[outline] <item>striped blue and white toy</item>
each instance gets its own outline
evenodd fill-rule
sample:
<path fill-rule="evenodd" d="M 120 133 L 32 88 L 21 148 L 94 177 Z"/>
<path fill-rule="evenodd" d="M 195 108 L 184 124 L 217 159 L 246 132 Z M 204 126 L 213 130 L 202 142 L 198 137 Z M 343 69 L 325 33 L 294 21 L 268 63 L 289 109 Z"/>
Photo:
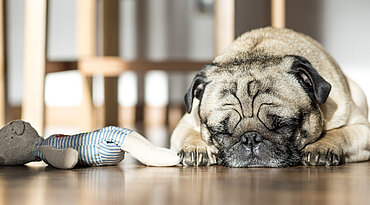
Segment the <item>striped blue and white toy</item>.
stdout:
<path fill-rule="evenodd" d="M 181 161 L 176 151 L 160 147 L 154 145 L 144 137 L 133 130 L 112 126 L 91 132 L 84 133 L 73 135 L 53 135 L 45 139 L 39 135 L 30 123 L 21 120 L 17 120 L 9 123 L 0 129 L 0 166 L 7 165 L 22 165 L 30 162 L 43 160 L 48 164 L 56 168 L 65 169 L 71 169 L 78 164 L 92 166 L 112 165 L 117 164 L 122 161 L 126 152 L 142 163 L 149 166 L 172 166 L 176 165 Z"/>
<path fill-rule="evenodd" d="M 78 151 L 78 164 L 92 166 L 111 165 L 120 163 L 124 158 L 125 153 L 122 149 L 123 142 L 128 135 L 133 132 L 132 130 L 118 127 L 111 126 L 102 129 L 91 132 L 78 134 L 74 135 L 61 135 L 59 134 L 53 135 L 42 141 L 36 144 L 35 156 L 47 163 L 49 163 L 45 156 L 43 154 L 38 148 L 40 146 L 49 146 L 53 147 L 57 149 L 63 149 L 72 148 Z"/>

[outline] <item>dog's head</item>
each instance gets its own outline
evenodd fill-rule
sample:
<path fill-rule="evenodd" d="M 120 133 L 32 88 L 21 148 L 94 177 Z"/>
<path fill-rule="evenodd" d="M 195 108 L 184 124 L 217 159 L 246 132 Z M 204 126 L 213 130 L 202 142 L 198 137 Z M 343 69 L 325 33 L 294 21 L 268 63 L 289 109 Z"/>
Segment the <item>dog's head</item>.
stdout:
<path fill-rule="evenodd" d="M 311 64 L 303 57 L 291 55 L 277 56 L 254 53 L 226 63 L 216 61 L 212 64 L 206 65 L 195 77 L 185 97 L 187 112 L 191 112 L 194 98 L 199 99 L 200 103 L 198 112 L 201 124 L 201 135 L 206 142 L 218 151 L 218 160 L 221 165 L 236 167 L 279 167 L 295 165 L 300 161 L 300 150 L 307 144 L 314 141 L 321 135 L 323 127 L 323 117 L 319 105 L 325 102 L 331 89 L 331 85 L 323 79 Z"/>

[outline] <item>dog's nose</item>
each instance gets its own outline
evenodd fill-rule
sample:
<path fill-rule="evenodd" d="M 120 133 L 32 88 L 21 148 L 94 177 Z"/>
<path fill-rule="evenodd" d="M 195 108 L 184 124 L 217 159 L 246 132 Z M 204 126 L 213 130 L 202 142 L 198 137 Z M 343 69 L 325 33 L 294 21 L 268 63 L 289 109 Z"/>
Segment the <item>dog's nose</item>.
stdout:
<path fill-rule="evenodd" d="M 242 143 L 249 146 L 256 146 L 254 145 L 261 143 L 263 139 L 262 135 L 257 132 L 253 131 L 249 131 L 251 132 L 247 132 L 242 135 L 240 140 L 241 140 Z"/>

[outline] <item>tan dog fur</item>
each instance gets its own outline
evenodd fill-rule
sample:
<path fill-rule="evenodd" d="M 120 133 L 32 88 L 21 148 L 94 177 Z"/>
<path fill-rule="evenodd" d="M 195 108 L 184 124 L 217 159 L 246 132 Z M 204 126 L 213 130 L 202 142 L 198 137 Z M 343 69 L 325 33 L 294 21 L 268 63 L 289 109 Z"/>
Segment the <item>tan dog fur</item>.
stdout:
<path fill-rule="evenodd" d="M 236 61 L 242 61 L 252 56 L 257 57 L 261 54 L 271 56 L 283 57 L 289 55 L 301 56 L 308 60 L 312 65 L 325 80 L 331 84 L 332 88 L 329 96 L 324 104 L 319 105 L 319 112 L 312 115 L 310 122 L 312 127 L 308 129 L 312 136 L 301 143 L 304 144 L 301 156 L 301 162 L 306 165 L 335 165 L 339 163 L 329 163 L 324 160 L 326 156 L 329 152 L 334 153 L 334 156 L 338 157 L 337 161 L 343 163 L 369 160 L 370 156 L 370 127 L 367 116 L 367 105 L 366 98 L 359 86 L 344 76 L 339 66 L 331 56 L 315 41 L 309 37 L 288 29 L 264 28 L 245 33 L 241 36 L 228 47 L 223 54 L 215 58 L 214 63 L 220 66 L 227 66 Z M 201 122 L 199 118 L 199 113 L 201 113 L 199 100 L 194 99 L 192 106 L 191 112 L 185 114 L 173 133 L 171 139 L 171 148 L 177 152 L 190 153 L 190 158 L 185 156 L 184 159 L 185 164 L 196 165 L 208 165 L 216 163 L 217 149 L 207 141 L 209 133 L 207 129 Z M 209 76 L 216 76 L 215 72 L 208 72 Z M 306 103 L 307 99 L 303 97 L 300 103 Z M 195 161 L 186 164 L 185 160 Z M 213 102 L 204 102 L 211 106 Z M 292 63 L 287 59 L 286 65 Z"/>

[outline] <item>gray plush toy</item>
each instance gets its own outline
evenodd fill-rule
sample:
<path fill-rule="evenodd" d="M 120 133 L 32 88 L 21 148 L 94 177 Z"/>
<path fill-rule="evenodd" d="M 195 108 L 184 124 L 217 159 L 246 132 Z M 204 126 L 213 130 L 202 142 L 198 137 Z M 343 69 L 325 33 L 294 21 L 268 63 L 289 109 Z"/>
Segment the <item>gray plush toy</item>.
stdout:
<path fill-rule="evenodd" d="M 9 123 L 0 130 L 0 165 L 22 165 L 30 162 L 43 160 L 47 163 L 57 168 L 66 169 L 72 168 L 77 164 L 93 166 L 110 165 L 119 163 L 124 157 L 124 153 L 128 152 L 135 158 L 146 165 L 153 166 L 172 166 L 178 164 L 180 159 L 174 151 L 167 149 L 154 146 L 142 136 L 135 131 L 123 128 L 115 127 L 108 127 L 91 132 L 72 135 L 53 135 L 46 139 L 39 136 L 37 132 L 29 123 L 19 120 Z"/>

